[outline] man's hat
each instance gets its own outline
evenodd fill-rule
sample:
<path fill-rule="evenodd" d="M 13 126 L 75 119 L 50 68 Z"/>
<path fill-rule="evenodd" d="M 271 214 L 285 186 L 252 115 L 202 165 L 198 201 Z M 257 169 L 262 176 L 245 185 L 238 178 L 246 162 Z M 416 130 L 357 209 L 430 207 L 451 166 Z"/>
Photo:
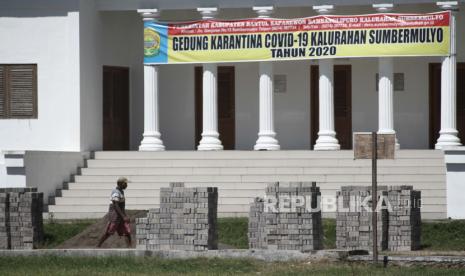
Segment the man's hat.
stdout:
<path fill-rule="evenodd" d="M 118 184 L 126 183 L 126 184 L 130 182 L 126 177 L 119 177 L 117 181 Z"/>

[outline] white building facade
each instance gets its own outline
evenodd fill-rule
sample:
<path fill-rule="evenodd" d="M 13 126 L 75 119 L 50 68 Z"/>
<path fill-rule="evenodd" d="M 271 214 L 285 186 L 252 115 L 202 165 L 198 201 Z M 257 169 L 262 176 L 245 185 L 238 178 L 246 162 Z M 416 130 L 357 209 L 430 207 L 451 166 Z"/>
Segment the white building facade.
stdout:
<path fill-rule="evenodd" d="M 80 164 L 89 152 L 105 150 L 157 151 L 240 150 L 345 150 L 352 149 L 352 132 L 376 131 L 380 133 L 395 133 L 400 149 L 442 149 L 459 147 L 465 139 L 465 31 L 465 7 L 463 1 L 439 2 L 426 0 L 384 1 L 342 0 L 314 1 L 231 1 L 225 0 L 209 1 L 155 0 L 151 1 L 107 0 L 54 0 L 12 1 L 0 2 L 0 66 L 36 65 L 35 114 L 28 118 L 19 118 L 9 114 L 0 118 L 0 150 L 7 152 L 37 151 L 58 152 L 71 155 L 65 158 L 70 165 L 65 174 L 73 173 L 72 164 Z M 178 22 L 211 18 L 230 19 L 263 17 L 284 18 L 299 18 L 322 14 L 346 15 L 384 12 L 407 13 L 427 13 L 450 9 L 453 15 L 451 56 L 445 57 L 344 58 L 316 60 L 143 66 L 143 20 L 158 20 L 164 22 Z"/>
<path fill-rule="evenodd" d="M 103 66 L 125 67 L 129 69 L 129 150 L 139 149 L 144 131 L 144 101 L 143 34 L 142 19 L 137 10 L 141 8 L 158 8 L 157 19 L 161 21 L 177 21 L 200 20 L 204 14 L 187 1 L 153 1 L 150 5 L 142 1 L 3 1 L 0 17 L 0 28 L 5 39 L 0 48 L 1 64 L 37 64 L 37 119 L 0 119 L 1 150 L 31 150 L 80 151 L 99 150 L 103 148 Z M 412 1 L 378 6 L 356 0 L 350 5 L 329 1 L 332 6 L 331 14 L 365 14 L 388 10 L 397 13 L 419 13 L 432 12 L 450 8 L 456 10 L 456 55 L 447 66 L 440 57 L 363 58 L 337 59 L 330 61 L 290 61 L 274 62 L 269 66 L 255 62 L 217 64 L 217 67 L 228 66 L 234 69 L 233 147 L 239 150 L 254 150 L 260 129 L 260 122 L 267 114 L 260 115 L 260 83 L 263 70 L 271 78 L 279 74 L 281 90 L 273 92 L 272 126 L 281 150 L 310 149 L 317 143 L 312 137 L 311 86 L 311 65 L 317 65 L 330 71 L 331 64 L 350 66 L 350 98 L 345 108 L 349 108 L 351 131 L 363 131 L 396 132 L 400 146 L 405 149 L 429 149 L 437 143 L 438 134 L 431 130 L 431 116 L 439 116 L 445 132 L 458 129 L 453 117 L 455 96 L 450 96 L 441 102 L 450 114 L 433 114 L 431 97 L 432 67 L 436 65 L 450 71 L 454 62 L 462 75 L 465 59 L 464 34 L 459 30 L 464 23 L 464 12 L 459 10 L 461 3 L 439 6 L 433 1 Z M 196 114 L 195 95 L 195 67 L 203 64 L 189 65 L 162 65 L 158 67 L 158 112 L 159 130 L 166 150 L 196 150 L 198 146 L 196 139 Z M 271 16 L 277 18 L 296 18 L 312 16 L 322 12 L 317 5 L 295 1 L 289 5 L 284 2 L 274 4 Z M 258 17 L 261 11 L 246 3 L 230 4 L 226 1 L 217 1 L 215 18 L 230 19 Z M 399 91 L 391 89 L 394 73 L 399 77 Z M 446 135 L 447 143 L 458 144 L 460 140 Z M 457 95 L 463 91 L 463 85 L 459 85 Z M 380 86 L 380 92 L 377 91 L 377 73 Z M 441 79 L 452 75 L 445 72 Z"/>

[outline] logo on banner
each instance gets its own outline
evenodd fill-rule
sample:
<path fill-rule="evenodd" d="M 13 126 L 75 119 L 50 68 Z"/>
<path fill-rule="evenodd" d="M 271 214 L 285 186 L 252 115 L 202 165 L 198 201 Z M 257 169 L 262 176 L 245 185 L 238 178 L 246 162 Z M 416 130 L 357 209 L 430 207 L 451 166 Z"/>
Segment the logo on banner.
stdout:
<path fill-rule="evenodd" d="M 155 29 L 151 28 L 145 28 L 144 31 L 144 56 L 147 57 L 153 57 L 158 55 L 160 51 L 160 36 L 158 32 Z"/>

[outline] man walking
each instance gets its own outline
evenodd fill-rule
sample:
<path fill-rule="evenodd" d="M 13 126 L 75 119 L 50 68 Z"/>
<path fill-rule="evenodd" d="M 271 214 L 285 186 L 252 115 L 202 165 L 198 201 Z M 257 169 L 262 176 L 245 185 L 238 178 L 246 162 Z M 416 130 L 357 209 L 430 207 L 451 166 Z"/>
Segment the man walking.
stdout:
<path fill-rule="evenodd" d="M 131 239 L 129 219 L 125 212 L 125 200 L 124 191 L 127 187 L 128 183 L 128 179 L 124 177 L 120 177 L 117 181 L 117 187 L 112 190 L 110 199 L 109 212 L 108 211 L 109 222 L 105 232 L 100 239 L 97 247 L 101 247 L 104 242 L 107 239 L 116 232 L 117 232 L 119 236 L 124 236 L 126 240 L 127 248 L 131 247 Z"/>

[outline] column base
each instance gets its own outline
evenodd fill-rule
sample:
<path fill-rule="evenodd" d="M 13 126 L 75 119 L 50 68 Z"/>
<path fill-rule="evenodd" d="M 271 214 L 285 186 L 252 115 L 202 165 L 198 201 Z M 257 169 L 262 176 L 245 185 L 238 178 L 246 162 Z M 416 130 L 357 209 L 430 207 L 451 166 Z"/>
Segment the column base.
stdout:
<path fill-rule="evenodd" d="M 159 132 L 153 132 L 151 133 L 144 133 L 144 137 L 139 147 L 139 151 L 163 151 L 165 150 L 165 146 L 163 144 L 162 140 L 160 139 L 161 135 Z"/>
<path fill-rule="evenodd" d="M 456 147 L 461 146 L 460 139 L 456 136 L 458 135 L 458 131 L 454 129 L 449 129 L 451 130 L 441 130 L 440 133 L 440 138 L 439 136 L 436 146 L 435 144 L 435 149 L 447 149 Z"/>
<path fill-rule="evenodd" d="M 223 150 L 223 147 L 220 140 L 218 139 L 219 135 L 217 132 L 205 133 L 206 132 L 202 133 L 202 138 L 199 144 L 198 149 L 200 151 L 208 151 Z"/>
<path fill-rule="evenodd" d="M 318 134 L 319 136 L 314 147 L 314 150 L 318 151 L 331 150 L 340 150 L 340 146 L 337 139 L 335 137 L 335 133 L 333 132 L 324 132 L 326 133 L 319 132 Z"/>
<path fill-rule="evenodd" d="M 256 145 L 254 146 L 254 150 L 280 150 L 280 146 L 277 139 L 275 139 L 275 133 L 271 133 L 263 134 L 259 133 L 259 137 L 256 142 Z"/>

